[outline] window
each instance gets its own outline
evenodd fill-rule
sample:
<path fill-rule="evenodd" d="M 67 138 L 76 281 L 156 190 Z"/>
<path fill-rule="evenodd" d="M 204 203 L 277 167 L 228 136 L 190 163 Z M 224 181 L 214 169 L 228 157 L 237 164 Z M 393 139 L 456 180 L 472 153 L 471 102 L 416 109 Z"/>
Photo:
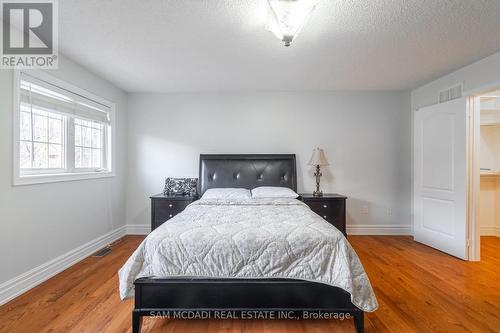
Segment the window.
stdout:
<path fill-rule="evenodd" d="M 93 168 L 98 169 L 102 168 L 103 156 L 104 149 L 103 148 L 103 125 L 99 123 L 87 121 L 82 119 L 74 119 L 75 129 L 75 168 L 80 169 L 89 169 Z"/>
<path fill-rule="evenodd" d="M 114 105 L 111 103 L 80 89 L 42 73 L 31 73 L 19 72 L 15 78 L 15 87 L 18 104 L 14 111 L 14 133 L 15 137 L 14 162 L 14 185 L 25 184 L 112 176 L 112 136 Z"/>
<path fill-rule="evenodd" d="M 20 169 L 33 169 L 37 170 L 50 169 L 63 169 L 63 153 L 64 149 L 63 132 L 65 121 L 65 117 L 61 115 L 37 109 L 29 108 L 22 104 L 20 117 L 21 121 L 20 134 Z"/>

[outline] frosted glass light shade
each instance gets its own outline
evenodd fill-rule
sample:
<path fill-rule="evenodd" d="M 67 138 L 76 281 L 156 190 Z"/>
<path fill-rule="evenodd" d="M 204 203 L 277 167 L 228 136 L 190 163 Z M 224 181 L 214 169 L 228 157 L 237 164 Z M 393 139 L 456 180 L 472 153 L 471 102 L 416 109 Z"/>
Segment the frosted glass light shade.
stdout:
<path fill-rule="evenodd" d="M 329 165 L 329 162 L 327 160 L 323 149 L 317 148 L 315 150 L 314 148 L 312 155 L 308 164 L 309 165 L 317 166 L 317 165 L 321 166 L 325 166 Z"/>
<path fill-rule="evenodd" d="M 289 46 L 294 39 L 301 30 L 315 8 L 319 0 L 268 0 L 268 5 L 269 15 L 267 29 L 275 34 L 278 38 L 284 42 L 285 46 Z"/>

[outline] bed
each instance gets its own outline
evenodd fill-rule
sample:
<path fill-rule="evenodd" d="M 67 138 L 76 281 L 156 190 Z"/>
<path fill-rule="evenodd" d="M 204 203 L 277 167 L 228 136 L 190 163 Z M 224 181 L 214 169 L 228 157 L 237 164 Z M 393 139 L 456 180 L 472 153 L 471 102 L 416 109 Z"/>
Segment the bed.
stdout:
<path fill-rule="evenodd" d="M 274 198 L 243 200 L 232 199 L 218 200 L 199 200 L 189 205 L 186 209 L 148 235 L 119 272 L 121 298 L 135 297 L 135 305 L 132 315 L 132 332 L 140 332 L 141 318 L 145 316 L 176 318 L 267 318 L 271 319 L 322 318 L 342 318 L 353 316 L 357 333 L 364 332 L 364 311 L 375 311 L 378 305 L 369 281 L 357 256 L 341 232 L 314 213 L 297 199 Z M 288 187 L 296 192 L 297 184 L 295 154 L 249 154 L 243 155 L 200 155 L 199 182 L 199 195 L 212 188 L 254 188 L 260 186 Z"/>

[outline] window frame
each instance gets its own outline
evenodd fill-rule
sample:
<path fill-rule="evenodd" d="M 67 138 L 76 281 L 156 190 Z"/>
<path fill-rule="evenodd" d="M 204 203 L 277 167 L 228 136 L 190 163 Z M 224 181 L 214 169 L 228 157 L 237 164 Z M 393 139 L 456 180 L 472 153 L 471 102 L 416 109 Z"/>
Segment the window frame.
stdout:
<path fill-rule="evenodd" d="M 61 131 L 62 141 L 61 145 L 63 149 L 62 150 L 62 168 L 33 168 L 25 169 L 23 172 L 28 176 L 30 175 L 43 174 L 66 173 L 67 168 L 66 164 L 67 160 L 66 158 L 67 154 L 66 136 L 67 131 L 66 126 L 67 128 L 67 123 L 66 116 L 62 116 L 62 126 Z M 18 148 L 20 151 L 20 142 L 32 142 L 32 153 L 34 153 L 33 144 L 36 143 L 45 143 L 50 145 L 50 141 L 45 142 L 35 141 L 33 137 L 29 140 L 21 139 L 19 134 L 18 139 Z M 19 115 L 24 112 L 19 109 Z M 52 118 L 49 114 L 48 118 Z M 20 130 L 20 127 L 17 129 Z M 33 136 L 33 130 L 32 133 Z"/>
<path fill-rule="evenodd" d="M 115 177 L 116 143 L 115 103 L 109 101 L 88 91 L 71 84 L 46 73 L 40 70 L 32 70 L 28 71 L 20 70 L 14 70 L 13 81 L 13 146 L 13 186 L 35 184 L 103 178 L 111 177 Z M 44 169 L 39 172 L 31 170 L 26 172 L 21 173 L 20 164 L 20 117 L 21 93 L 20 91 L 21 73 L 24 73 L 37 79 L 42 80 L 88 99 L 104 105 L 109 108 L 110 123 L 103 126 L 109 126 L 104 132 L 103 144 L 105 149 L 103 154 L 108 165 L 107 171 L 96 171 L 92 169 L 76 169 L 69 166 L 74 164 L 74 149 L 67 146 L 71 143 L 74 148 L 74 118 L 68 119 L 65 136 L 65 161 L 62 162 L 66 165 L 65 172 L 61 172 L 62 169 Z"/>
<path fill-rule="evenodd" d="M 67 132 L 73 137 L 73 145 L 74 149 L 70 152 L 72 156 L 69 156 L 68 160 L 73 167 L 73 173 L 90 172 L 94 172 L 95 168 L 77 168 L 75 161 L 75 153 L 77 147 L 82 148 L 86 148 L 95 149 L 91 147 L 86 147 L 82 145 L 77 146 L 75 140 L 75 127 L 77 126 L 75 123 L 75 119 L 84 120 L 81 118 L 73 117 L 69 119 L 68 118 L 69 130 L 71 132 Z M 107 126 L 104 124 L 100 125 L 104 127 L 99 131 L 101 131 L 102 147 L 100 148 L 102 151 L 101 156 L 101 160 L 105 166 L 107 165 L 108 159 L 107 152 L 109 147 L 107 140 L 108 134 L 108 130 L 105 130 L 104 126 Z M 78 125 L 82 127 L 86 127 L 88 126 L 82 125 Z"/>

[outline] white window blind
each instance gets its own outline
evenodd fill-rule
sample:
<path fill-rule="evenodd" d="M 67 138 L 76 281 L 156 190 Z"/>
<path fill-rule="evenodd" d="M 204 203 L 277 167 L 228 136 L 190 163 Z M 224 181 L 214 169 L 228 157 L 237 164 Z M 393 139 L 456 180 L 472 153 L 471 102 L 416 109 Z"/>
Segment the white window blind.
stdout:
<path fill-rule="evenodd" d="M 21 73 L 21 105 L 29 106 L 34 106 L 42 110 L 46 109 L 64 115 L 69 115 L 88 120 L 104 123 L 110 123 L 110 109 L 106 106 L 99 103 L 78 95 L 69 91 L 38 79 L 25 73 Z"/>

